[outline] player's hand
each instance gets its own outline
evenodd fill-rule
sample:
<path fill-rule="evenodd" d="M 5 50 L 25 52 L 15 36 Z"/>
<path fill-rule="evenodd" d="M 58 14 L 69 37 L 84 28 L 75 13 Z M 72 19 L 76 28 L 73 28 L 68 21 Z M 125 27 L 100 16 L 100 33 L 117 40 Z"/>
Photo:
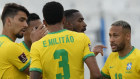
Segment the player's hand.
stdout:
<path fill-rule="evenodd" d="M 36 27 L 33 28 L 33 31 L 32 31 L 30 36 L 32 43 L 39 40 L 43 37 L 48 33 L 47 30 L 46 25 L 45 27 L 42 23 L 38 28 Z"/>
<path fill-rule="evenodd" d="M 103 57 L 103 48 L 108 48 L 106 46 L 102 45 L 96 45 L 93 49 L 93 51 L 96 57 L 100 52 Z"/>

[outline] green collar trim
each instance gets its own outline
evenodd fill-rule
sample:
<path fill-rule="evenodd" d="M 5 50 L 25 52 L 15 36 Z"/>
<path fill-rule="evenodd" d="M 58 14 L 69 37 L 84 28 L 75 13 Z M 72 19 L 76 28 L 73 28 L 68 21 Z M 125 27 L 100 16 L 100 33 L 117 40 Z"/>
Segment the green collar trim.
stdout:
<path fill-rule="evenodd" d="M 30 52 L 30 50 L 27 45 L 26 45 L 24 41 L 22 41 L 22 43 L 26 49 Z"/>
<path fill-rule="evenodd" d="M 47 34 L 54 34 L 62 32 L 67 30 L 68 29 L 63 29 L 56 32 L 52 32 Z"/>
<path fill-rule="evenodd" d="M 119 59 L 123 60 L 124 59 L 127 57 L 134 51 L 135 47 L 133 46 L 132 50 L 125 56 L 123 57 L 119 56 Z"/>
<path fill-rule="evenodd" d="M 96 56 L 95 55 L 94 53 L 89 53 L 91 54 L 86 54 L 88 55 L 84 56 L 83 61 L 85 61 L 88 57 L 92 56 Z"/>
<path fill-rule="evenodd" d="M 108 75 L 101 71 L 102 76 L 104 76 L 106 78 L 111 79 L 110 75 Z"/>
<path fill-rule="evenodd" d="M 13 40 L 9 37 L 5 35 L 0 35 L 0 37 L 5 37 L 12 41 Z"/>
<path fill-rule="evenodd" d="M 42 69 L 38 68 L 30 68 L 29 71 L 37 71 L 41 73 L 42 73 Z"/>

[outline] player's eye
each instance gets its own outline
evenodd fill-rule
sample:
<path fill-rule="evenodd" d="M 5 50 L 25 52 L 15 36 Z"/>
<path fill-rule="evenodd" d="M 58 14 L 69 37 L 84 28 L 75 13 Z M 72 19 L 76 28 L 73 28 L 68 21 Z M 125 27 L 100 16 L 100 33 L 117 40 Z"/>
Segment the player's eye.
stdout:
<path fill-rule="evenodd" d="M 77 21 L 79 22 L 83 22 L 83 20 L 85 19 L 81 18 Z"/>
<path fill-rule="evenodd" d="M 36 25 L 35 29 L 39 28 L 37 27 Z"/>
<path fill-rule="evenodd" d="M 24 22 L 26 20 L 24 18 L 20 18 L 19 20 L 20 22 Z"/>

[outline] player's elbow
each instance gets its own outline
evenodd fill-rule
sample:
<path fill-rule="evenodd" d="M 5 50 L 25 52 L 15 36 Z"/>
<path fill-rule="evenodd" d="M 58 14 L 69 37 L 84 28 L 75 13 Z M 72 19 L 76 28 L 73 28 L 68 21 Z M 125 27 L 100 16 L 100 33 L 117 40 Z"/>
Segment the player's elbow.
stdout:
<path fill-rule="evenodd" d="M 101 73 L 93 73 L 95 74 L 91 74 L 90 79 L 101 79 L 101 75 L 102 77 Z"/>

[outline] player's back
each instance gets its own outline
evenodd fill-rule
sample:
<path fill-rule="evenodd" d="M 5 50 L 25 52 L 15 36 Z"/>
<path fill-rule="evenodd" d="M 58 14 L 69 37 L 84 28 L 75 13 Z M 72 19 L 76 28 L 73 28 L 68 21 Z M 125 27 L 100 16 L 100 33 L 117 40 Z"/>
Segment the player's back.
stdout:
<path fill-rule="evenodd" d="M 84 33 L 80 33 L 69 31 L 64 29 L 58 32 L 56 32 L 50 33 L 37 42 L 32 45 L 31 54 L 32 60 L 31 67 L 31 71 L 35 69 L 33 68 L 37 68 L 39 70 L 36 70 L 42 72 L 43 69 L 43 78 L 52 79 L 58 79 L 56 78 L 63 79 L 84 79 L 84 61 L 87 57 L 92 56 L 94 56 L 94 53 L 92 52 L 90 52 L 89 45 L 90 47 L 90 42 L 88 38 Z M 40 65 L 39 63 L 40 61 Z"/>
<path fill-rule="evenodd" d="M 12 41 L 9 37 L 4 35 L 0 35 L 0 79 L 26 79 L 27 77 L 27 76 L 24 72 L 20 72 L 17 67 L 21 68 L 22 69 L 21 67 L 23 67 L 22 65 L 18 64 L 20 61 L 18 62 L 14 62 L 18 60 L 15 59 L 19 59 L 17 58 L 19 57 L 15 58 L 16 55 L 20 56 L 20 54 L 18 53 L 14 53 L 16 52 L 11 50 L 16 50 L 17 52 L 21 52 L 17 49 L 19 49 L 17 44 Z M 15 65 L 14 67 L 14 63 L 18 66 L 16 67 Z"/>

